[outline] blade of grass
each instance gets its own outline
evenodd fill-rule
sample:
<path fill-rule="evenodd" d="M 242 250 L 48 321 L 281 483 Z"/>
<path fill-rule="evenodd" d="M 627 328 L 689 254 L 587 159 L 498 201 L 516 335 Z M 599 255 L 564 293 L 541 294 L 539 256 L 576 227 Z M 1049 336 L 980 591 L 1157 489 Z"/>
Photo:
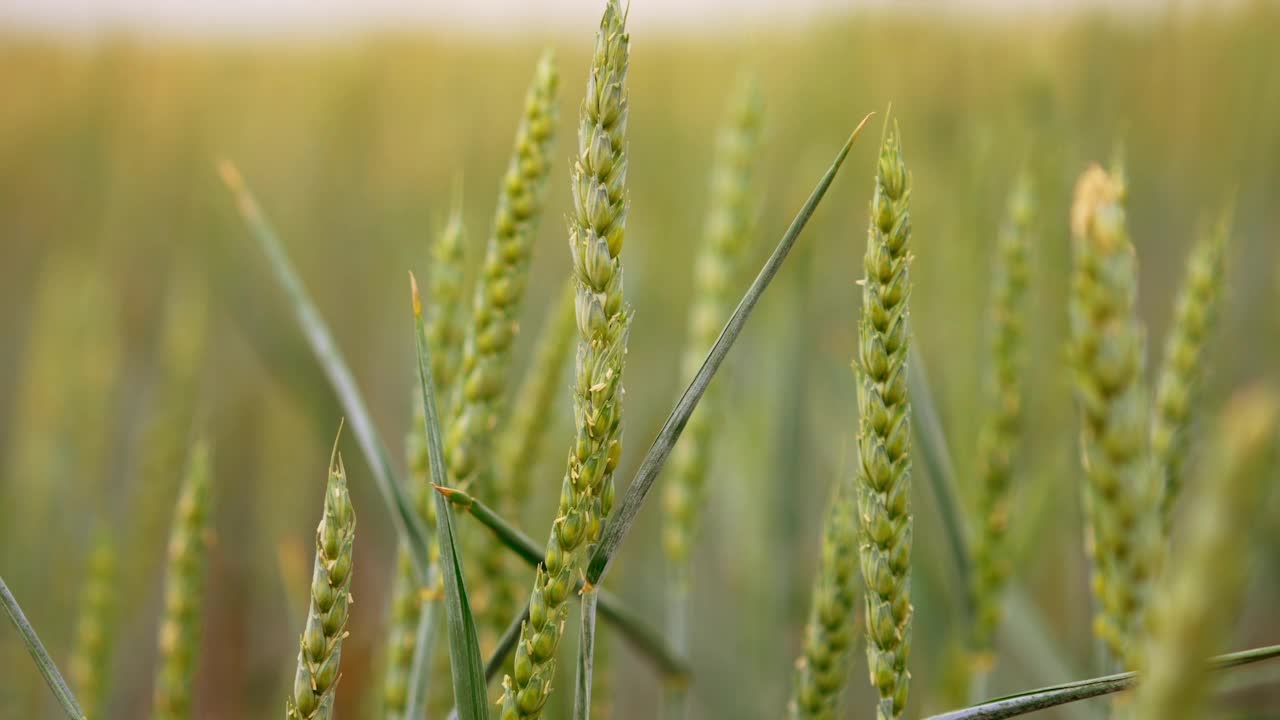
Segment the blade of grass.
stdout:
<path fill-rule="evenodd" d="M 0 600 L 3 604 L 8 615 L 21 636 L 31 656 L 49 687 L 69 717 L 75 720 L 85 720 L 85 716 L 72 692 L 3 579 L 0 577 Z"/>
<path fill-rule="evenodd" d="M 442 494 L 434 494 L 437 517 L 437 526 L 446 615 L 449 633 L 449 645 L 454 697 L 461 718 L 468 720 L 488 720 L 486 685 L 475 622 L 471 610 L 455 540 L 452 506 Z M 437 485 L 446 483 L 440 425 L 430 367 L 430 352 L 422 319 L 422 308 L 416 279 L 410 274 L 418 369 L 421 389 L 432 482 Z"/>
<path fill-rule="evenodd" d="M 668 645 L 663 635 L 649 625 L 630 609 L 626 608 L 620 599 L 602 588 L 597 588 L 599 613 L 622 633 L 635 649 L 652 662 L 667 679 L 679 681 L 687 677 L 689 670 L 686 660 Z M 454 488 L 436 487 L 437 491 L 457 507 L 465 510 L 493 533 L 499 541 L 533 568 L 542 560 L 542 549 L 530 538 L 482 502 L 470 495 Z M 503 645 L 499 643 L 495 665 L 500 666 L 502 661 Z M 579 580 L 577 589 L 583 588 L 583 582 Z M 524 615 L 529 610 L 526 605 Z"/>
<path fill-rule="evenodd" d="M 219 168 L 222 179 L 234 196 L 238 209 L 250 232 L 268 258 L 273 275 L 287 295 L 298 322 L 316 359 L 329 380 L 369 466 L 379 491 L 392 516 L 397 533 L 409 549 L 420 580 L 425 582 L 428 574 L 427 528 L 414 509 L 401 483 L 396 480 L 385 444 L 380 438 L 358 387 L 329 330 L 303 285 L 277 234 L 234 165 L 224 160 Z"/>
<path fill-rule="evenodd" d="M 972 707 L 932 716 L 925 720 L 998 720 L 1022 715 L 1044 709 L 1125 690 L 1135 685 L 1138 679 L 1138 673 L 1127 672 L 1031 690 L 992 700 Z M 1213 657 L 1208 664 L 1212 670 L 1224 670 L 1280 657 L 1280 645 L 1274 645 Z"/>
<path fill-rule="evenodd" d="M 753 309 L 779 269 L 831 184 L 852 147 L 874 113 L 865 116 L 852 133 L 797 215 L 739 303 L 697 372 L 657 435 L 633 478 L 621 503 L 606 525 L 601 540 L 594 550 L 588 567 L 586 581 L 595 586 L 602 580 L 621 543 L 634 523 L 639 511 L 684 427 L 711 380 L 739 335 Z"/>
<path fill-rule="evenodd" d="M 596 613 L 598 593 L 594 586 L 584 586 L 581 592 L 581 619 L 578 658 L 575 685 L 574 720 L 589 720 L 590 716 L 594 654 L 594 644 Z"/>

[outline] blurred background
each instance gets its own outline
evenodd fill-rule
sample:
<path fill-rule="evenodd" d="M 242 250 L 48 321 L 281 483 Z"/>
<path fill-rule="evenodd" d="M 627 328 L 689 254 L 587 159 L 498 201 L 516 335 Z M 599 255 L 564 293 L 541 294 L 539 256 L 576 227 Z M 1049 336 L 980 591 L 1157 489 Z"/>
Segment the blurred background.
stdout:
<path fill-rule="evenodd" d="M 472 266 L 480 259 L 525 88 L 541 48 L 556 47 L 562 74 L 558 143 L 513 369 L 517 377 L 569 266 L 563 218 L 577 112 L 601 2 L 350 3 L 9 0 L 0 12 L 0 570 L 58 660 L 69 655 L 87 551 L 102 531 L 121 547 L 120 620 L 107 716 L 134 719 L 147 713 L 168 519 L 191 438 L 204 433 L 212 442 L 216 517 L 196 693 L 198 718 L 272 717 L 290 683 L 325 465 L 341 412 L 214 168 L 220 158 L 236 162 L 276 225 L 347 358 L 398 461 L 416 390 L 406 270 L 426 273 L 429 246 L 461 184 Z M 625 483 L 675 400 L 694 255 L 701 237 L 714 135 L 738 75 L 753 71 L 762 85 L 767 121 L 756 181 L 758 221 L 737 287 L 745 287 L 856 121 L 893 103 L 914 185 L 913 323 L 955 459 L 963 503 L 971 505 L 976 431 L 983 414 L 990 259 L 1009 187 L 1021 168 L 1036 181 L 1026 434 L 1018 459 L 1015 576 L 1043 620 L 1036 631 L 1005 625 L 991 695 L 1093 675 L 1074 412 L 1066 367 L 1067 205 L 1078 172 L 1123 146 L 1130 180 L 1130 219 L 1141 267 L 1139 303 L 1155 364 L 1187 251 L 1203 224 L 1236 201 L 1226 307 L 1211 345 L 1205 415 L 1251 379 L 1278 380 L 1280 235 L 1280 5 L 1271 2 L 1097 4 L 888 2 L 697 3 L 633 0 L 627 294 L 635 309 L 626 377 Z M 874 131 L 858 146 L 716 380 L 734 407 L 715 444 L 695 590 L 692 693 L 696 717 L 777 717 L 785 706 L 816 561 L 821 512 L 832 478 L 849 471 L 856 421 L 851 362 L 875 150 Z M 362 718 L 375 709 L 395 537 L 364 460 L 349 435 L 343 442 L 359 524 L 352 619 L 337 714 Z M 945 690 L 960 588 L 923 468 L 917 470 L 912 715 L 947 709 Z M 1273 493 L 1248 601 L 1231 648 L 1280 642 L 1280 494 Z M 658 625 L 664 593 L 655 496 L 610 577 L 612 588 Z M 0 629 L 0 717 L 44 718 L 58 712 L 13 632 Z M 616 718 L 654 717 L 660 679 L 619 641 L 612 683 Z M 545 538 L 559 484 L 570 411 L 562 401 L 539 471 L 540 495 L 520 521 L 532 537 Z M 1221 717 L 1275 717 L 1280 683 L 1233 691 Z M 848 698 L 851 718 L 872 707 L 860 652 Z M 556 703 L 573 695 L 562 676 Z"/>

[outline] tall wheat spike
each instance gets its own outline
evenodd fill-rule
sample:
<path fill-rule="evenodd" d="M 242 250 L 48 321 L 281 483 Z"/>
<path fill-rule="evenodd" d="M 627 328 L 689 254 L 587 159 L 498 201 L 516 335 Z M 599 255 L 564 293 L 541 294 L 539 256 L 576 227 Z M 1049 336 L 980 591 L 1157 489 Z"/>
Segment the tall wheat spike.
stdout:
<path fill-rule="evenodd" d="M 568 602 L 584 568 L 587 550 L 597 542 L 614 498 L 612 475 L 621 455 L 622 373 L 629 315 L 623 299 L 622 251 L 627 213 L 625 134 L 628 107 L 626 87 L 629 47 L 623 12 L 617 0 L 608 0 L 599 28 L 579 120 L 578 149 L 572 173 L 573 210 L 569 225 L 579 339 L 573 388 L 576 436 L 570 450 L 556 518 L 533 584 L 528 621 L 523 624 L 514 657 L 512 674 L 504 677 L 500 716 L 501 720 L 538 719 L 552 690 L 556 653 L 568 615 Z"/>
<path fill-rule="evenodd" d="M 726 121 L 719 134 L 711 178 L 710 205 L 694 270 L 693 304 L 690 308 L 680 372 L 685 381 L 692 379 L 732 310 L 734 278 L 753 223 L 753 205 L 750 191 L 754 167 L 758 158 L 763 99 L 754 81 L 748 78 L 743 81 L 730 102 Z M 682 440 L 672 450 L 671 471 L 664 487 L 663 545 L 669 573 L 667 622 L 671 639 L 677 648 L 687 652 L 691 548 L 708 469 L 714 432 L 718 422 L 715 393 L 710 393 L 687 422 Z"/>
<path fill-rule="evenodd" d="M 878 720 L 897 720 L 905 709 L 910 675 L 908 664 L 912 624 L 911 579 L 912 514 L 910 504 L 911 470 L 910 404 L 907 393 L 909 270 L 911 259 L 910 177 L 903 158 L 899 130 L 895 121 L 887 130 L 880 150 L 865 258 L 857 357 L 854 364 L 859 410 L 857 494 L 858 502 L 860 561 L 866 600 L 867 653 L 870 680 L 879 697 L 876 710 Z"/>
<path fill-rule="evenodd" d="M 1280 407 L 1274 390 L 1254 387 L 1241 391 L 1224 408 L 1218 429 L 1214 456 L 1201 475 L 1184 544 L 1180 546 L 1179 561 L 1162 580 L 1161 591 L 1153 601 L 1151 637 L 1145 648 L 1145 675 L 1141 678 L 1131 716 L 1135 720 L 1190 720 L 1203 717 L 1204 699 L 1210 685 L 1206 659 L 1224 644 L 1243 598 L 1248 566 L 1247 543 L 1251 529 L 1262 514 L 1266 474 L 1264 456 L 1275 451 L 1277 417 Z"/>
<path fill-rule="evenodd" d="M 1159 564 L 1159 485 L 1155 483 L 1149 457 L 1147 396 L 1144 381 L 1144 335 L 1135 314 L 1136 256 L 1126 228 L 1123 185 L 1095 164 L 1077 182 L 1072 214 L 1074 268 L 1069 313 L 1077 401 L 1082 415 L 1081 450 L 1086 480 L 1084 501 L 1087 523 L 1086 549 L 1093 561 L 1092 587 L 1098 606 L 1094 632 L 1104 641 L 1113 657 L 1129 668 L 1136 667 L 1146 605 Z"/>
<path fill-rule="evenodd" d="M 443 394 L 452 387 L 461 353 L 461 316 L 464 309 L 462 282 L 466 237 L 460 201 L 456 197 L 449 218 L 433 245 L 429 275 L 432 302 L 427 306 L 426 333 L 432 349 L 432 373 Z M 424 587 L 416 576 L 408 550 L 402 544 L 397 550 L 396 573 L 392 594 L 387 643 L 387 658 L 383 684 L 383 709 L 387 719 L 403 718 L 406 710 L 413 661 L 417 648 L 417 628 L 422 614 L 440 593 L 439 582 Z M 421 428 L 426 421 L 419 391 L 413 391 L 414 420 L 405 444 L 410 483 L 416 509 L 429 528 L 435 528 L 435 513 L 426 443 Z M 433 531 L 428 538 L 430 566 L 438 568 L 439 545 Z"/>
<path fill-rule="evenodd" d="M 1230 230 L 1229 214 L 1225 214 L 1212 231 L 1202 233 L 1188 259 L 1184 280 L 1175 305 L 1174 321 L 1166 341 L 1156 389 L 1151 428 L 1151 448 L 1156 470 L 1163 476 L 1163 508 L 1164 530 L 1168 534 L 1171 517 L 1183 484 L 1196 396 L 1205 372 L 1205 358 L 1207 341 L 1216 317 L 1219 301 L 1225 282 L 1225 263 L 1226 245 Z"/>
<path fill-rule="evenodd" d="M 841 479 L 833 487 L 824 523 L 820 565 L 814 583 L 809 618 L 805 628 L 803 652 L 797 663 L 789 714 L 792 720 L 833 720 L 837 717 L 840 695 L 848 680 L 857 625 L 854 615 L 858 569 L 858 536 L 853 484 L 851 480 Z"/>
<path fill-rule="evenodd" d="M 993 402 L 979 437 L 978 489 L 978 516 L 981 520 L 974 544 L 974 568 L 971 592 L 975 610 L 970 649 L 977 655 L 979 668 L 990 667 L 992 639 L 1000 620 L 1002 594 L 1009 575 L 1009 554 L 1005 541 L 1010 513 L 1013 456 L 1022 427 L 1024 351 L 1023 326 L 1026 313 L 1027 259 L 1032 209 L 1030 178 L 1025 175 L 1017 181 L 1010 196 L 1006 221 L 999 234 L 989 326 L 992 332 L 990 350 L 991 368 L 989 386 Z"/>
<path fill-rule="evenodd" d="M 164 597 L 164 608 L 158 638 L 158 654 L 152 717 L 158 720 L 184 720 L 192 715 L 193 677 L 200 644 L 200 622 L 204 596 L 204 580 L 210 520 L 210 479 L 209 452 L 204 442 L 197 442 L 191 453 L 175 512 L 169 542 Z"/>
<path fill-rule="evenodd" d="M 494 431 L 500 420 L 511 348 L 518 329 L 518 315 L 525 290 L 535 231 L 542 214 L 557 112 L 558 71 L 553 53 L 545 52 L 539 60 L 527 94 L 508 167 L 501 184 L 493 228 L 478 277 L 457 380 L 443 430 L 445 464 L 450 486 L 487 496 L 500 497 L 504 491 L 493 472 Z M 510 619 L 507 608 L 498 608 L 493 596 L 502 588 L 506 570 L 504 549 L 489 541 L 478 555 L 483 578 L 472 586 L 472 608 L 492 635 L 501 632 Z"/>
<path fill-rule="evenodd" d="M 75 648 L 68 666 L 68 678 L 87 718 L 98 718 L 105 712 L 112 650 L 114 646 L 119 584 L 119 569 L 114 543 L 110 534 L 103 530 L 88 555 L 80 599 L 79 617 L 76 628 Z"/>
<path fill-rule="evenodd" d="M 353 551 L 356 520 L 347 486 L 344 465 L 336 450 L 330 464 L 321 520 L 316 531 L 316 551 L 310 591 L 311 600 L 305 627 L 300 637 L 300 645 L 293 687 L 286 705 L 286 719 L 291 720 L 330 720 L 334 695 L 339 678 L 342 644 L 347 635 L 346 627 L 350 612 Z"/>

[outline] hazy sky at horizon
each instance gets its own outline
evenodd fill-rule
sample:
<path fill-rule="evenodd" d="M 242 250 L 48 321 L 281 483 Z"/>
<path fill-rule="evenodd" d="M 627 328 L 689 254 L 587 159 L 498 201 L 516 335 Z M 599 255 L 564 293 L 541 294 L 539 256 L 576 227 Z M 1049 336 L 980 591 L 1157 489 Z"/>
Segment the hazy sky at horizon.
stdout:
<path fill-rule="evenodd" d="M 21 30 L 93 32 L 120 30 L 234 35 L 262 33 L 328 34 L 379 28 L 454 28 L 472 31 L 526 29 L 537 32 L 576 27 L 599 11 L 603 0 L 0 0 L 0 28 Z M 631 0 L 630 20 L 633 27 L 699 28 L 728 19 L 731 24 L 757 25 L 802 22 L 824 11 L 846 11 L 861 8 L 894 8 L 918 13 L 1023 12 L 1045 13 L 1084 7 L 1125 5 L 1129 9 L 1164 5 L 1168 0 L 1125 0 L 1119 3 L 1102 0 Z"/>

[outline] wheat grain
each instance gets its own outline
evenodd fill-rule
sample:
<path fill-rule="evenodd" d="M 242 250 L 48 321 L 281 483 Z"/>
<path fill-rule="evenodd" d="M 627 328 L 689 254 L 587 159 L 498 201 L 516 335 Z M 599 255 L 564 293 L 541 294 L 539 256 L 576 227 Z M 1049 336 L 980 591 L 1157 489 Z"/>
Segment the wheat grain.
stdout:
<path fill-rule="evenodd" d="M 200 643 L 200 618 L 204 600 L 204 581 L 210 518 L 210 469 L 209 452 L 204 442 L 197 442 L 191 453 L 176 508 L 169 541 L 164 598 L 164 610 L 158 637 L 158 658 L 152 717 L 158 720 L 182 720 L 192 715 L 192 681 Z"/>
<path fill-rule="evenodd" d="M 907 393 L 909 270 L 911 258 L 910 178 L 902 155 L 899 130 L 895 123 L 887 129 L 880 151 L 865 254 L 858 355 L 854 364 L 859 407 L 858 466 L 858 502 L 860 557 L 866 599 L 867 651 L 870 679 L 878 694 L 877 719 L 899 719 L 905 707 L 910 676 L 907 666 L 913 610 L 910 597 L 911 575 L 912 515 L 910 505 L 911 464 L 910 405 Z"/>
<path fill-rule="evenodd" d="M 552 687 L 556 654 L 568 613 L 567 602 L 585 565 L 585 553 L 598 539 L 613 502 L 613 474 L 621 454 L 621 384 L 629 311 L 624 307 L 621 257 L 627 212 L 625 134 L 628 106 L 626 86 L 629 46 L 624 17 L 617 0 L 608 0 L 600 25 L 579 120 L 578 151 L 572 174 L 574 206 L 569 229 L 575 284 L 575 312 L 579 336 L 574 383 L 575 439 L 570 449 L 559 506 L 542 562 L 537 569 L 530 600 L 529 620 L 523 624 L 515 652 L 513 672 L 504 678 L 500 716 L 501 720 L 539 719 Z"/>
<path fill-rule="evenodd" d="M 1210 681 L 1206 671 L 1210 654 L 1228 637 L 1242 599 L 1247 572 L 1246 545 L 1250 529 L 1261 515 L 1265 473 L 1259 462 L 1275 441 L 1278 406 L 1274 391 L 1248 387 L 1231 400 L 1224 409 L 1217 434 L 1215 459 L 1202 474 L 1185 542 L 1177 564 L 1162 581 L 1161 591 L 1152 602 L 1152 635 L 1145 652 L 1146 674 L 1140 681 L 1132 713 L 1133 720 L 1189 720 L 1202 717 L 1203 700 Z"/>
<path fill-rule="evenodd" d="M 1224 284 L 1224 254 L 1230 229 L 1228 216 L 1224 216 L 1212 231 L 1203 233 L 1189 256 L 1184 279 L 1175 307 L 1174 321 L 1166 341 L 1156 389 L 1151 428 L 1151 448 L 1155 469 L 1163 483 L 1163 520 L 1166 534 L 1183 482 L 1184 466 L 1189 447 L 1188 433 L 1194 419 L 1193 404 L 1204 372 L 1206 341 L 1215 320 L 1219 298 Z"/>
<path fill-rule="evenodd" d="M 839 480 L 833 488 L 824 523 L 820 565 L 814 582 L 810 613 L 805 629 L 803 653 L 798 661 L 789 713 L 792 720 L 835 720 L 840 696 L 848 680 L 856 626 L 854 611 L 858 565 L 858 545 L 853 486 L 851 480 Z"/>
<path fill-rule="evenodd" d="M 293 688 L 285 709 L 288 720 L 326 720 L 331 717 L 334 692 L 340 676 L 340 659 L 349 613 L 354 539 L 356 520 L 347 487 L 345 469 L 335 446 L 335 457 L 331 462 L 326 485 L 322 517 L 316 532 L 316 552 L 310 593 L 311 600 L 305 627 L 300 637 L 300 647 Z"/>
<path fill-rule="evenodd" d="M 1158 492 L 1149 463 L 1146 389 L 1144 385 L 1143 332 L 1135 316 L 1136 260 L 1126 227 L 1122 185 L 1095 164 L 1084 173 L 1077 184 L 1072 214 L 1074 268 L 1069 309 L 1076 394 L 1083 421 L 1081 437 L 1083 466 L 1087 480 L 1084 493 L 1087 524 L 1086 548 L 1094 563 L 1092 586 L 1098 605 L 1094 632 L 1104 641 L 1113 657 L 1129 667 L 1136 665 L 1135 638 L 1139 636 L 1151 582 L 1159 566 L 1158 541 Z"/>

